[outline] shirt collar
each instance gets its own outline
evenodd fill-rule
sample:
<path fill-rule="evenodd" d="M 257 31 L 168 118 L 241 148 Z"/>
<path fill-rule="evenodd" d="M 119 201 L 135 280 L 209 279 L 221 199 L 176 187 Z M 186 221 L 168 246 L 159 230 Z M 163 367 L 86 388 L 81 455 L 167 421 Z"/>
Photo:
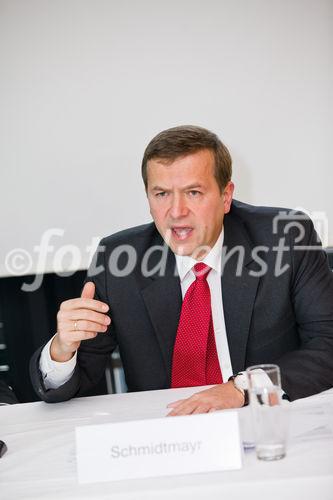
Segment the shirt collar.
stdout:
<path fill-rule="evenodd" d="M 220 275 L 221 271 L 222 249 L 224 237 L 224 231 L 223 228 L 215 244 L 211 250 L 204 258 L 201 262 L 207 265 L 219 273 Z M 193 267 L 198 261 L 188 256 L 183 256 L 175 254 L 177 268 L 178 272 L 181 282 L 185 279 L 186 275 L 190 272 Z"/>

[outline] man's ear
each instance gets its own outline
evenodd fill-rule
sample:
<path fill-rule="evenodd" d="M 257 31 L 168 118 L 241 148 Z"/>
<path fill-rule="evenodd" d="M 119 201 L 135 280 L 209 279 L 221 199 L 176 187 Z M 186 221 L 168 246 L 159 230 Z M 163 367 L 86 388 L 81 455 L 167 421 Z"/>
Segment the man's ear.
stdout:
<path fill-rule="evenodd" d="M 234 183 L 231 181 L 229 181 L 225 188 L 223 192 L 223 196 L 224 212 L 226 215 L 230 210 L 234 189 Z"/>

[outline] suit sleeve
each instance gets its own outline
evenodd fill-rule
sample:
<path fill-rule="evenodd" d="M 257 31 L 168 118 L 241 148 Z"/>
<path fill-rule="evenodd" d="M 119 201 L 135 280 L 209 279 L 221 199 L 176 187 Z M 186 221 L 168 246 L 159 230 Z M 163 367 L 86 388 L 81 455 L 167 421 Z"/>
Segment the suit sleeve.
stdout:
<path fill-rule="evenodd" d="M 40 356 L 44 345 L 35 352 L 30 362 L 30 374 L 33 386 L 39 397 L 46 402 L 52 403 L 68 400 L 74 397 L 87 395 L 88 392 L 95 387 L 104 375 L 107 362 L 111 354 L 117 345 L 116 334 L 115 329 L 111 321 L 109 328 L 106 333 L 99 334 L 93 339 L 82 341 L 78 353 L 76 366 L 72 376 L 66 383 L 55 389 L 46 389 L 44 384 L 42 375 L 39 368 Z M 112 305 L 109 303 L 106 285 L 106 275 L 107 271 L 105 255 L 105 248 L 102 240 L 96 252 L 88 272 L 85 282 L 92 281 L 95 283 L 96 287 L 95 299 L 100 300 L 108 304 L 110 308 L 109 313 L 112 321 Z"/>
<path fill-rule="evenodd" d="M 301 222 L 304 229 L 301 239 L 298 235 L 289 234 L 290 240 L 292 271 L 292 280 L 290 292 L 297 324 L 300 342 L 299 349 L 286 353 L 277 362 L 281 369 L 282 385 L 291 400 L 309 396 L 329 388 L 333 386 L 333 274 L 329 268 L 327 257 L 319 242 L 311 220 L 307 219 Z"/>

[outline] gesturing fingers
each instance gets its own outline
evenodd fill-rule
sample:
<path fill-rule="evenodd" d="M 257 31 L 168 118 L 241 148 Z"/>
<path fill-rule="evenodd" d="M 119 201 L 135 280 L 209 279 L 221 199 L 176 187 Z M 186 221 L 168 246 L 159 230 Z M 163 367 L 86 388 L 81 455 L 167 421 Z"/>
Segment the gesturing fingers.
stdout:
<path fill-rule="evenodd" d="M 97 324 L 104 325 L 110 325 L 111 321 L 110 317 L 105 314 L 97 313 L 97 312 L 84 309 L 76 309 L 68 311 L 60 310 L 58 313 L 57 318 L 59 322 L 72 321 L 76 321 L 81 320 L 93 322 Z"/>
<path fill-rule="evenodd" d="M 100 333 L 106 333 L 111 322 L 110 317 L 106 314 L 109 310 L 108 304 L 98 300 L 94 299 L 96 290 L 94 282 L 87 282 L 84 286 L 82 292 L 81 297 L 64 301 L 61 305 L 57 315 L 57 334 L 54 338 L 51 345 L 51 357 L 56 361 L 64 362 L 69 360 L 73 354 L 79 348 L 81 340 L 87 340 L 95 337 Z"/>
<path fill-rule="evenodd" d="M 91 339 L 97 336 L 98 333 L 106 333 L 111 322 L 110 316 L 97 311 L 95 306 L 98 301 L 94 301 L 94 309 L 87 309 L 83 307 L 72 308 L 68 308 L 68 302 L 70 302 L 73 306 L 73 301 L 68 301 L 67 300 L 66 307 L 61 307 L 57 316 L 57 333 L 58 331 L 60 341 L 67 346 L 72 343 L 72 348 L 78 349 L 79 341 Z M 86 298 L 81 298 L 74 304 L 82 306 L 82 302 L 86 300 L 93 300 Z"/>
<path fill-rule="evenodd" d="M 106 332 L 108 328 L 108 325 L 102 325 L 102 324 L 87 320 L 79 320 L 79 319 L 75 321 L 67 321 L 63 323 L 60 323 L 59 327 L 68 330 L 66 331 L 76 332 L 78 331 L 97 332 L 99 333 Z"/>
<path fill-rule="evenodd" d="M 104 313 L 109 310 L 109 306 L 105 303 L 95 299 L 89 298 L 79 297 L 81 298 L 76 298 L 65 301 L 61 304 L 61 310 L 67 311 L 77 309 L 87 309 L 95 311 Z"/>

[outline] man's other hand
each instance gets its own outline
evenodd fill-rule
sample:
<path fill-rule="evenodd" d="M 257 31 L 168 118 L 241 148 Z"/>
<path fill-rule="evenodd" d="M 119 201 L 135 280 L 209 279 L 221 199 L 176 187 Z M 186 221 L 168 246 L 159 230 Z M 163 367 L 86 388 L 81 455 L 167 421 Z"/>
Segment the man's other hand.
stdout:
<path fill-rule="evenodd" d="M 172 410 L 167 416 L 174 416 L 205 413 L 212 412 L 217 410 L 242 407 L 244 403 L 244 396 L 239 390 L 235 388 L 233 381 L 229 381 L 229 382 L 215 386 L 211 388 L 201 391 L 186 399 L 178 400 L 167 405 L 167 408 L 172 408 Z"/>
<path fill-rule="evenodd" d="M 82 340 L 92 339 L 99 333 L 105 333 L 110 325 L 111 321 L 110 317 L 106 314 L 109 309 L 108 305 L 100 301 L 94 299 L 95 291 L 95 284 L 92 282 L 87 282 L 84 287 L 80 298 L 72 299 L 62 302 L 57 315 L 57 333 L 52 342 L 50 351 L 52 359 L 59 362 L 65 362 L 72 358 L 75 352 L 79 347 Z"/>

